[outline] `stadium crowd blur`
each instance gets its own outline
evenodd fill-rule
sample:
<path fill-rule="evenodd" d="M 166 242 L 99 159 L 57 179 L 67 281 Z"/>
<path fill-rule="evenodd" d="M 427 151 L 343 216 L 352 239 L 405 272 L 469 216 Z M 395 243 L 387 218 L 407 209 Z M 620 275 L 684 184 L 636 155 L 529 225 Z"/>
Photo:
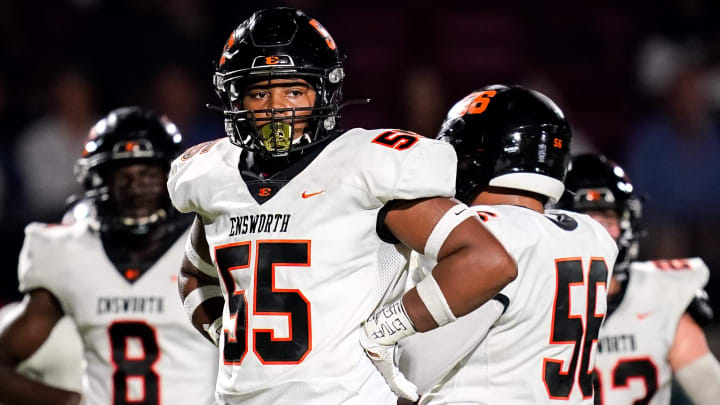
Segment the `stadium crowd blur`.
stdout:
<path fill-rule="evenodd" d="M 607 2 L 589 7 L 578 1 L 536 2 L 442 2 L 442 9 L 433 1 L 360 2 L 284 1 L 133 0 L 118 2 L 103 0 L 42 1 L 38 2 L 0 1 L 0 254 L 5 265 L 0 277 L 0 304 L 17 299 L 16 263 L 25 225 L 32 220 L 58 222 L 64 212 L 66 197 L 81 190 L 73 178 L 73 164 L 89 127 L 110 108 L 139 103 L 166 114 L 179 126 L 188 145 L 224 136 L 221 116 L 203 106 L 216 101 L 211 86 L 213 63 L 219 57 L 226 34 L 255 9 L 284 5 L 300 8 L 324 23 L 347 58 L 345 99 L 372 97 L 372 104 L 348 108 L 343 119 L 343 127 L 399 127 L 433 137 L 449 105 L 473 88 L 497 82 L 518 83 L 542 90 L 560 103 L 575 129 L 575 151 L 600 151 L 627 168 L 638 192 L 647 196 L 644 222 L 649 235 L 642 241 L 641 258 L 703 257 L 713 271 L 708 288 L 716 313 L 720 313 L 720 51 L 720 2 L 709 0 Z"/>

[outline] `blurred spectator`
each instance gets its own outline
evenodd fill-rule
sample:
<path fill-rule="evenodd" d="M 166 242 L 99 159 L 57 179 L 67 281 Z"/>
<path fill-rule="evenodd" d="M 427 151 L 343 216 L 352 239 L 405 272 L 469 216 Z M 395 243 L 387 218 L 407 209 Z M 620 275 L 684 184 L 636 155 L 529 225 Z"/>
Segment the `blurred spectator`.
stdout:
<path fill-rule="evenodd" d="M 720 268 L 720 254 L 717 250 L 720 239 L 717 235 L 717 228 L 720 224 L 720 214 L 717 203 L 720 197 L 720 128 L 712 116 L 706 83 L 706 69 L 696 66 L 680 67 L 664 90 L 661 104 L 662 108 L 643 122 L 632 139 L 627 152 L 626 165 L 640 193 L 646 193 L 650 196 L 646 206 L 646 225 L 649 231 L 648 241 L 643 246 L 643 256 L 665 257 L 702 256 L 712 268 Z M 711 276 L 711 289 L 716 290 L 715 298 L 720 290 Z"/>
<path fill-rule="evenodd" d="M 563 95 L 561 90 L 555 82 L 551 79 L 549 75 L 539 71 L 533 71 L 527 78 L 519 83 L 519 84 L 538 91 L 544 94 L 556 102 L 564 112 L 572 128 L 573 135 L 571 145 L 571 150 L 573 155 L 588 153 L 597 153 L 598 151 L 591 137 L 582 129 L 578 127 L 578 120 L 573 119 L 574 115 L 572 111 L 573 105 L 568 103 Z"/>
<path fill-rule="evenodd" d="M 47 114 L 29 125 L 17 141 L 15 159 L 17 163 L 22 187 L 26 197 L 28 214 L 35 220 L 57 221 L 64 207 L 65 198 L 72 193 L 81 191 L 80 186 L 75 179 L 73 173 L 74 162 L 79 155 L 83 138 L 96 119 L 95 110 L 93 103 L 93 89 L 91 83 L 77 72 L 68 70 L 60 74 L 53 83 L 48 94 L 50 106 Z"/>
<path fill-rule="evenodd" d="M 428 137 L 435 137 L 439 129 L 449 105 L 443 84 L 438 72 L 433 68 L 425 66 L 412 66 L 409 71 L 405 74 L 400 95 L 401 99 L 398 103 L 403 114 L 403 120 L 399 126 L 404 129 L 411 130 Z"/>
<path fill-rule="evenodd" d="M 177 65 L 166 65 L 157 72 L 153 83 L 152 106 L 155 111 L 163 111 L 178 127 L 183 135 L 185 145 L 193 145 L 225 136 L 224 130 L 222 126 L 222 117 L 209 117 L 210 111 L 204 106 L 207 102 L 198 89 L 198 85 L 188 71 Z M 208 88 L 211 78 L 207 78 Z"/>

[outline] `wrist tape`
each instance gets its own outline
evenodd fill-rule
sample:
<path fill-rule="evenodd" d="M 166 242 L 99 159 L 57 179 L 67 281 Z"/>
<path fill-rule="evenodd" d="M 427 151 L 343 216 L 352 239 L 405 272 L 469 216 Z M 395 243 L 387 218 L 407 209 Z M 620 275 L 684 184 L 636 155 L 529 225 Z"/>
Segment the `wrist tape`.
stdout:
<path fill-rule="evenodd" d="M 218 273 L 214 265 L 205 261 L 196 251 L 191 241 L 191 237 L 188 237 L 186 241 L 185 248 L 185 254 L 188 261 L 200 271 L 205 274 L 213 278 L 218 278 Z"/>
<path fill-rule="evenodd" d="M 192 320 L 193 314 L 197 308 L 199 306 L 205 301 L 215 297 L 222 297 L 223 295 L 219 285 L 208 285 L 206 286 L 198 287 L 191 291 L 183 300 L 183 305 L 188 318 Z"/>
<path fill-rule="evenodd" d="M 406 311 L 402 302 L 402 297 L 400 299 L 378 310 L 368 318 L 364 325 L 367 335 L 374 339 L 378 343 L 382 345 L 389 346 L 393 345 L 404 337 L 410 336 L 416 333 L 415 328 Z"/>
<path fill-rule="evenodd" d="M 438 326 L 442 326 L 448 323 L 453 322 L 457 319 L 450 308 L 442 291 L 431 273 L 416 285 L 417 292 L 420 298 L 434 319 Z"/>

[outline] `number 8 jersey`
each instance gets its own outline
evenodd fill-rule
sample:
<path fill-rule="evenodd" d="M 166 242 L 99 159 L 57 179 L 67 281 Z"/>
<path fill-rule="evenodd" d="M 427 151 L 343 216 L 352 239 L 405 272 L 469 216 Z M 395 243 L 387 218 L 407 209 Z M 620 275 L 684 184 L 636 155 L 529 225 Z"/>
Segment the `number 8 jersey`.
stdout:
<path fill-rule="evenodd" d="M 592 404 L 592 374 L 597 337 L 606 309 L 606 288 L 617 254 L 616 244 L 601 225 L 586 215 L 557 210 L 547 210 L 544 215 L 527 208 L 507 205 L 477 205 L 469 208 L 478 211 L 485 225 L 518 263 L 518 277 L 504 288 L 496 298 L 453 323 L 429 332 L 413 335 L 404 343 L 400 366 L 410 380 L 416 382 L 421 393 L 420 404 L 502 404 L 525 405 L 545 403 Z M 422 265 L 411 269 L 411 283 L 419 281 L 436 264 L 423 257 L 420 261 Z"/>
<path fill-rule="evenodd" d="M 37 223 L 28 225 L 19 261 L 20 290 L 26 293 L 35 289 L 46 289 L 56 297 L 66 315 L 73 320 L 82 339 L 85 363 L 83 402 L 88 405 L 108 405 L 211 404 L 217 370 L 217 349 L 198 334 L 187 318 L 177 293 L 177 274 L 184 252 L 184 235 L 177 239 L 155 263 L 141 275 L 131 268 L 121 274 L 106 254 L 97 225 L 93 220 L 85 219 L 69 225 L 48 225 Z"/>
<path fill-rule="evenodd" d="M 401 294 L 405 283 L 401 279 L 410 252 L 402 246 L 383 242 L 376 229 L 380 210 L 389 201 L 438 196 L 451 197 L 454 193 L 456 158 L 452 147 L 445 143 L 398 131 L 354 129 L 332 139 L 289 167 L 267 179 L 243 178 L 238 168 L 242 150 L 225 139 L 193 148 L 174 162 L 168 185 L 173 204 L 182 212 L 194 211 L 202 217 L 211 254 L 226 300 L 223 317 L 224 336 L 221 340 L 222 364 L 218 379 L 218 395 L 221 403 L 263 404 L 395 404 L 396 399 L 359 344 L 360 326 L 380 303 L 391 299 L 391 290 Z"/>

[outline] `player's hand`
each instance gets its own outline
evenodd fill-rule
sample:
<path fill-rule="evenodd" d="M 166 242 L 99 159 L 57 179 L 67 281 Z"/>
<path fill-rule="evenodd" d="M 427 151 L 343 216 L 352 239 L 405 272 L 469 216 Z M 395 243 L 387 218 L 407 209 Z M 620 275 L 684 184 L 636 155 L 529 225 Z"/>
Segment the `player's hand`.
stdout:
<path fill-rule="evenodd" d="M 360 340 L 361 345 L 372 362 L 382 375 L 394 393 L 400 397 L 414 401 L 418 400 L 417 388 L 413 383 L 406 379 L 397 366 L 397 341 L 416 333 L 415 329 L 405 310 L 401 299 L 376 311 L 362 326 Z"/>
<path fill-rule="evenodd" d="M 364 326 L 361 333 L 360 342 L 368 356 L 378 370 L 382 375 L 394 393 L 400 397 L 414 402 L 418 400 L 417 388 L 414 384 L 405 378 L 398 368 L 396 360 L 397 344 L 387 345 L 381 344 L 368 335 L 366 328 Z"/>

